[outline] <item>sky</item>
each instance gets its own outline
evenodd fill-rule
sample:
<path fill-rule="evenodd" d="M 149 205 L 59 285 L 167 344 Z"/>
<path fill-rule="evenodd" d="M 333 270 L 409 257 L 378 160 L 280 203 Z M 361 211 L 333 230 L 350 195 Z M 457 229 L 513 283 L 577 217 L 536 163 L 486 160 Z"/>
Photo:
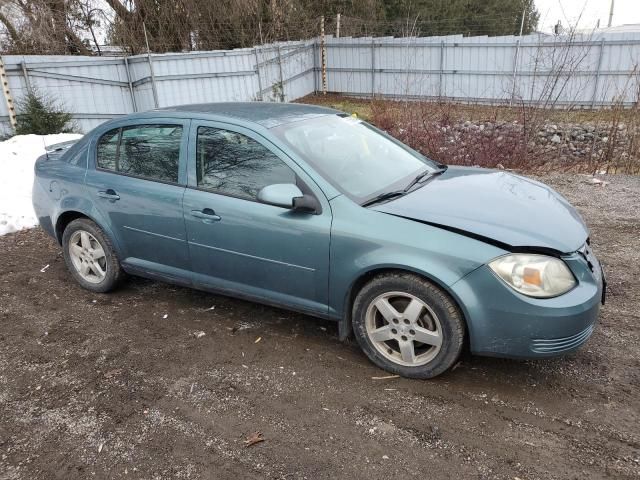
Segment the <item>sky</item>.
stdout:
<path fill-rule="evenodd" d="M 559 19 L 564 26 L 575 25 L 579 18 L 578 29 L 593 29 L 596 25 L 599 18 L 601 27 L 607 27 L 611 0 L 535 0 L 535 4 L 540 14 L 539 30 L 550 33 Z M 612 26 L 635 23 L 640 25 L 640 0 L 615 0 L 614 11 Z"/>

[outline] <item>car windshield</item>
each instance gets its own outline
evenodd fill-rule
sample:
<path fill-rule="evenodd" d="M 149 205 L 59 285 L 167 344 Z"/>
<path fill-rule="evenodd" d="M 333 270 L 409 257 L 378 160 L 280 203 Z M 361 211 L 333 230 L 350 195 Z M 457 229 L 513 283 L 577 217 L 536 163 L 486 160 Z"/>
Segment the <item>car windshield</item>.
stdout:
<path fill-rule="evenodd" d="M 434 171 L 438 168 L 436 164 L 367 123 L 352 117 L 336 115 L 329 115 L 322 117 L 283 125 L 272 130 L 277 136 L 296 151 L 315 169 L 340 191 L 359 203 L 364 203 L 368 200 L 386 192 L 404 188 L 420 173 Z"/>

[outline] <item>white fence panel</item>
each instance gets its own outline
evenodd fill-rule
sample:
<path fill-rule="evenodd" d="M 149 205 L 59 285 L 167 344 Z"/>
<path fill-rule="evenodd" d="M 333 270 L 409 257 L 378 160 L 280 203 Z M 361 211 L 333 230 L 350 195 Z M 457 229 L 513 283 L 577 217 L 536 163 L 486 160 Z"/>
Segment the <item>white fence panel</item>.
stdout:
<path fill-rule="evenodd" d="M 471 103 L 528 103 L 559 106 L 604 107 L 621 102 L 625 106 L 637 105 L 640 76 L 640 33 L 608 33 L 570 37 L 540 35 L 492 37 L 465 37 L 458 35 L 422 38 L 336 38 L 329 36 L 325 39 L 327 91 L 356 96 L 428 99 L 442 98 Z M 73 114 L 79 128 L 85 132 L 107 119 L 133 112 L 180 104 L 233 101 L 291 101 L 322 89 L 320 39 L 307 41 L 285 42 L 237 50 L 144 55 L 129 57 L 27 56 L 4 56 L 10 88 L 17 101 L 32 87 L 57 99 Z M 10 133 L 6 104 L 0 102 L 0 133 Z"/>
<path fill-rule="evenodd" d="M 52 96 L 69 111 L 73 113 L 78 127 L 83 130 L 89 129 L 109 118 L 132 112 L 132 104 L 126 72 L 123 62 L 119 59 L 105 59 L 94 57 L 60 56 L 4 56 L 4 60 L 10 87 L 15 102 L 19 102 L 26 94 L 29 88 Z M 0 118 L 4 123 L 8 123 L 6 108 L 3 101 Z"/>
<path fill-rule="evenodd" d="M 328 91 L 337 93 L 365 96 L 373 95 L 400 98 L 445 98 L 472 103 L 529 103 L 587 107 L 608 106 L 620 100 L 626 106 L 633 106 L 638 100 L 638 94 L 632 83 L 638 83 L 638 66 L 640 62 L 640 34 L 607 33 L 569 37 L 542 35 L 491 37 L 463 37 L 459 35 L 441 37 L 392 39 L 386 38 L 339 38 L 327 37 L 326 42 Z M 321 74 L 319 66 L 315 84 L 321 80 Z"/>

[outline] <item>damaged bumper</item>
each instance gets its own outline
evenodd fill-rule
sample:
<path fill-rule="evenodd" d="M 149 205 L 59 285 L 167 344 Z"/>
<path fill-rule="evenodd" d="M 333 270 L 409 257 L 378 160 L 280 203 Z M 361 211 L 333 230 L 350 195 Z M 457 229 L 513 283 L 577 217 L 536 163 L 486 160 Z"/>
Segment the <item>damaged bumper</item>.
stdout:
<path fill-rule="evenodd" d="M 468 325 L 472 353 L 484 355 L 514 358 L 537 358 L 554 356 L 574 351 L 586 342 L 592 333 L 597 322 L 600 306 L 604 301 L 606 285 L 600 264 L 590 251 L 586 252 L 579 251 L 563 258 L 578 280 L 578 285 L 567 293 L 554 298 L 538 299 L 519 294 L 502 282 L 498 281 L 487 266 L 480 267 L 452 286 L 454 293 L 464 307 Z"/>

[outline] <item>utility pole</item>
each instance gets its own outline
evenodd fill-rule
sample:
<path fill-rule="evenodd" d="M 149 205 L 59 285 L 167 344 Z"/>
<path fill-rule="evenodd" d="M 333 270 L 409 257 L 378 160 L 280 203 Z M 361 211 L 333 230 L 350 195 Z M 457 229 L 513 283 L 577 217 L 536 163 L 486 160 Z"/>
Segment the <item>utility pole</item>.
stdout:
<path fill-rule="evenodd" d="M 609 16 L 608 24 L 608 28 L 612 26 L 612 20 L 614 12 L 614 10 L 615 0 L 611 0 Z"/>
<path fill-rule="evenodd" d="M 340 26 L 341 14 L 339 13 L 337 13 L 336 22 L 336 38 L 340 38 Z"/>
<path fill-rule="evenodd" d="M 522 15 L 520 28 L 519 35 L 521 37 L 523 33 L 523 30 L 526 12 L 527 6 L 527 4 L 524 0 L 523 2 L 523 10 Z"/>

